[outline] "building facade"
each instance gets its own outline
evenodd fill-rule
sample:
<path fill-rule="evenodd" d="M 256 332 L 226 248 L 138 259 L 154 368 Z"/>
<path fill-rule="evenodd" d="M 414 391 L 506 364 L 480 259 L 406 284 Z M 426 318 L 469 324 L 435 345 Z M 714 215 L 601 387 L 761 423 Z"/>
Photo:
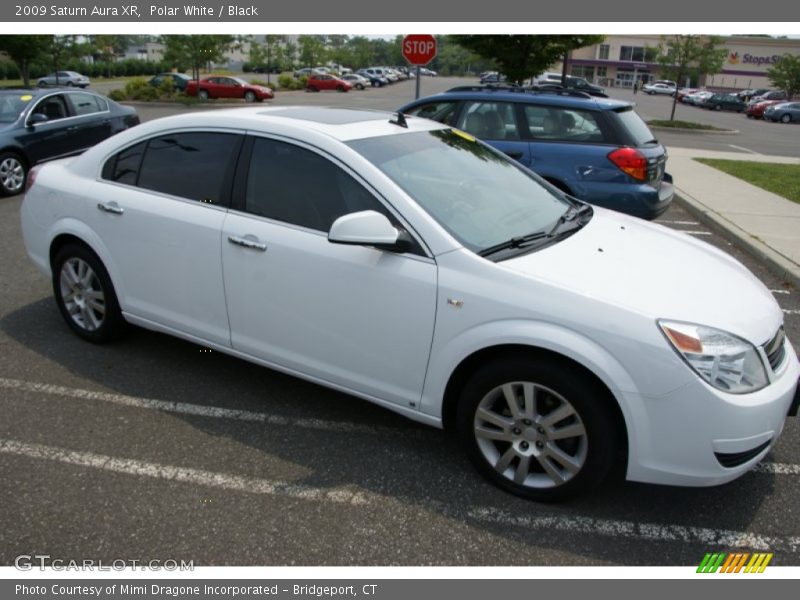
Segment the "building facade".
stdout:
<path fill-rule="evenodd" d="M 602 43 L 573 51 L 569 64 L 569 73 L 606 87 L 631 87 L 636 80 L 644 83 L 662 78 L 661 67 L 657 62 L 658 48 L 662 36 L 652 35 L 609 35 Z M 691 81 L 692 85 L 704 86 L 718 90 L 737 90 L 760 87 L 771 87 L 767 74 L 767 69 L 785 54 L 800 55 L 800 39 L 785 39 L 739 36 L 725 37 L 721 47 L 726 49 L 726 56 L 721 72 L 713 74 L 701 74 L 698 81 Z M 678 84 L 683 87 L 689 82 L 683 81 Z"/>

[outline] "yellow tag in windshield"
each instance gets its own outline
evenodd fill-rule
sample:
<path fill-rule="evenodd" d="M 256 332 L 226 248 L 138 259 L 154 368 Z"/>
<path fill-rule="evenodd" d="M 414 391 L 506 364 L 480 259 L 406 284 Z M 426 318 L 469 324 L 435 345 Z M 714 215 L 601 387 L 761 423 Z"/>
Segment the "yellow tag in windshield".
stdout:
<path fill-rule="evenodd" d="M 24 95 L 22 96 L 21 96 L 20 100 L 26 102 L 31 100 L 32 99 L 32 95 Z"/>
<path fill-rule="evenodd" d="M 455 128 L 451 129 L 451 131 L 455 134 L 464 139 L 471 142 L 475 142 L 476 138 L 465 132 Z"/>

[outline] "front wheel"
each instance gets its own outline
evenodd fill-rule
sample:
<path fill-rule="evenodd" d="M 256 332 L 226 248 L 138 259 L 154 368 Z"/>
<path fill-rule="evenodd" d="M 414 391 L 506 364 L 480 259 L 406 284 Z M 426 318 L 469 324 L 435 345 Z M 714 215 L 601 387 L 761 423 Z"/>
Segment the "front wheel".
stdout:
<path fill-rule="evenodd" d="M 606 391 L 587 375 L 565 362 L 535 355 L 521 355 L 487 364 L 471 377 L 462 391 L 457 414 L 458 435 L 472 462 L 479 472 L 499 487 L 518 496 L 539 501 L 562 500 L 596 486 L 606 478 L 614 462 L 619 442 Z"/>
<path fill-rule="evenodd" d="M 721 111 L 722 107 L 721 105 L 717 104 L 718 105 L 714 105 L 713 110 L 717 111 Z"/>
<path fill-rule="evenodd" d="M 249 103 L 252 103 L 256 101 L 256 94 L 252 91 L 247 91 L 244 96 L 245 101 Z"/>
<path fill-rule="evenodd" d="M 102 343 L 115 339 L 123 332 L 125 324 L 114 289 L 107 271 L 98 256 L 85 246 L 69 244 L 57 253 L 52 265 L 54 296 L 60 312 L 70 328 L 79 336 L 91 342 Z"/>
<path fill-rule="evenodd" d="M 24 187 L 27 175 L 27 170 L 24 161 L 16 154 L 10 152 L 0 153 L 0 195 L 7 196 L 15 195 L 22 192 Z"/>
<path fill-rule="evenodd" d="M 336 88 L 338 92 L 342 93 L 347 91 L 345 87 L 340 85 Z"/>

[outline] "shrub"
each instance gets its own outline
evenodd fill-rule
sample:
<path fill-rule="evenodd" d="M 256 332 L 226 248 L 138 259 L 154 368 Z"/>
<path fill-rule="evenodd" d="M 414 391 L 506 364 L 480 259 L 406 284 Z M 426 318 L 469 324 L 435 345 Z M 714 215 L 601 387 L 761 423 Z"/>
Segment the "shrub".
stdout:
<path fill-rule="evenodd" d="M 159 91 L 142 78 L 130 80 L 125 86 L 124 93 L 128 99 L 133 100 L 149 101 L 158 99 L 159 95 Z"/>
<path fill-rule="evenodd" d="M 124 91 L 120 89 L 114 89 L 107 95 L 110 99 L 118 102 L 123 101 L 128 99 Z"/>

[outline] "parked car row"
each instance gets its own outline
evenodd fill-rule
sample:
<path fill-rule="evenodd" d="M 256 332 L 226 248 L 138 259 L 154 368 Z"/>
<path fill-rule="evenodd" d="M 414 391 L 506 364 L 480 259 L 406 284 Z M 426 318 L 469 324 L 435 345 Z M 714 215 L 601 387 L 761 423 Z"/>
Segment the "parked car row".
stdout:
<path fill-rule="evenodd" d="M 800 114 L 798 110 L 800 102 L 788 102 L 785 92 L 773 91 L 762 89 L 745 90 L 737 93 L 716 93 L 712 91 L 701 89 L 686 89 L 679 91 L 678 96 L 682 103 L 715 110 L 729 110 L 746 114 L 748 118 L 761 119 L 786 123 L 800 122 Z M 750 98 L 749 103 L 744 100 Z"/>

